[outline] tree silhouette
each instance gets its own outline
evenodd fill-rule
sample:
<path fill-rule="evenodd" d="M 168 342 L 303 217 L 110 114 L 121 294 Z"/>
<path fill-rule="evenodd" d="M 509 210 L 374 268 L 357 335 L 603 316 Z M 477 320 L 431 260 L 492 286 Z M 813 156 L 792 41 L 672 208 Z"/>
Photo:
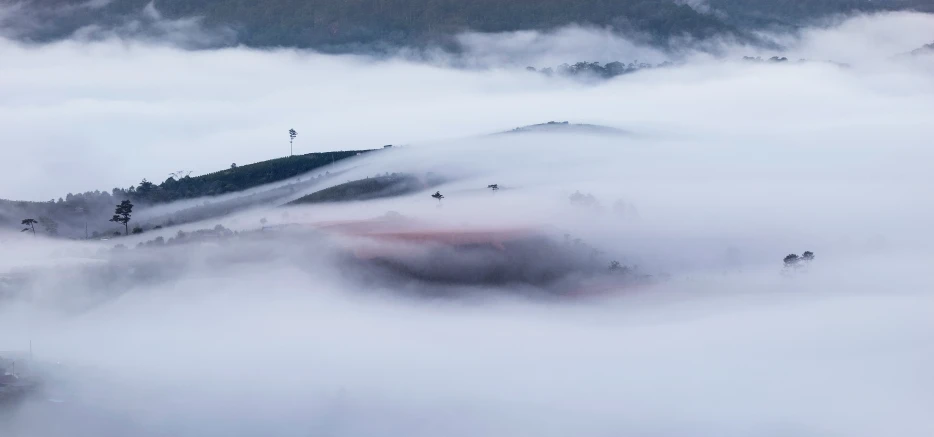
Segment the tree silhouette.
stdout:
<path fill-rule="evenodd" d="M 290 141 L 290 158 L 293 154 L 292 149 L 293 142 L 296 137 L 297 137 L 297 133 L 294 129 L 290 129 L 289 131 Z"/>
<path fill-rule="evenodd" d="M 801 259 L 798 255 L 794 254 L 790 254 L 785 257 L 783 261 L 786 268 L 790 267 L 792 268 L 797 267 L 800 260 Z"/>
<path fill-rule="evenodd" d="M 116 206 L 114 216 L 108 221 L 124 224 L 125 228 L 125 235 L 129 235 L 128 221 L 130 221 L 132 212 L 133 205 L 130 200 L 123 200 L 120 204 Z"/>
<path fill-rule="evenodd" d="M 27 219 L 22 220 L 21 225 L 25 225 L 30 227 L 22 230 L 22 232 L 25 232 L 31 229 L 35 237 L 35 224 L 38 223 L 37 220 L 31 218 L 27 218 Z"/>
<path fill-rule="evenodd" d="M 442 199 L 445 197 L 439 192 L 441 191 L 438 191 L 434 194 L 430 196 L 438 200 L 440 205 L 441 198 Z"/>
<path fill-rule="evenodd" d="M 806 251 L 802 254 L 801 259 L 808 263 L 809 263 L 814 260 L 814 253 L 810 251 Z"/>
<path fill-rule="evenodd" d="M 489 188 L 494 191 L 497 191 L 499 189 L 498 184 L 490 184 L 492 185 L 488 185 L 488 189 Z"/>

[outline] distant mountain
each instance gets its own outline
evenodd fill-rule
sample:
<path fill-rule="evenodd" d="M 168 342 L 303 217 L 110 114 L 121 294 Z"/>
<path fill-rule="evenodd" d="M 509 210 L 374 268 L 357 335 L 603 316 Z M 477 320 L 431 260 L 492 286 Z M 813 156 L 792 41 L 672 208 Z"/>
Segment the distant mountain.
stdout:
<path fill-rule="evenodd" d="M 349 51 L 400 46 L 435 44 L 457 49 L 452 36 L 464 31 L 495 32 L 551 29 L 573 23 L 606 27 L 662 45 L 684 37 L 703 38 L 718 35 L 753 38 L 751 30 L 776 26 L 797 26 L 829 15 L 904 9 L 934 11 L 934 0 L 428 0 L 157 0 L 26 0 L 10 3 L 0 15 L 0 28 L 21 39 L 50 40 L 66 37 L 76 32 L 87 37 L 132 34 L 157 38 L 164 37 L 195 46 L 241 44 L 258 47 L 282 46 L 315 48 L 327 51 Z M 168 26 L 168 20 L 183 20 Z"/>
<path fill-rule="evenodd" d="M 688 35 L 697 38 L 736 31 L 715 16 L 700 12 L 685 4 L 669 0 L 169 0 L 112 0 L 28 0 L 7 16 L 7 27 L 17 27 L 22 37 L 39 40 L 58 39 L 81 29 L 83 34 L 109 34 L 100 29 L 113 29 L 117 32 L 159 33 L 167 27 L 154 22 L 203 16 L 199 26 L 216 32 L 218 38 L 201 38 L 206 44 L 237 43 L 260 47 L 280 46 L 309 47 L 334 51 L 345 51 L 386 46 L 435 44 L 450 45 L 452 35 L 468 30 L 483 32 L 498 32 L 528 29 L 549 29 L 573 23 L 607 26 L 620 31 L 644 34 L 657 41 L 663 41 L 670 37 Z M 236 35 L 233 39 L 223 38 L 229 29 Z"/>

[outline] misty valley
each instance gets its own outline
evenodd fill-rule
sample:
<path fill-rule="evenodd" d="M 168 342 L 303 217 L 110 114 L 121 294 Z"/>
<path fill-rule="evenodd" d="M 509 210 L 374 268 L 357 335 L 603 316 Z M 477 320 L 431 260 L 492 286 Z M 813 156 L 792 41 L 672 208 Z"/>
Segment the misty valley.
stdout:
<path fill-rule="evenodd" d="M 30 0 L 0 3 L 0 390 L 0 437 L 649 436 L 929 436 L 934 434 L 934 346 L 933 199 L 934 7 L 929 0 L 839 1 L 465 1 L 110 1 Z"/>

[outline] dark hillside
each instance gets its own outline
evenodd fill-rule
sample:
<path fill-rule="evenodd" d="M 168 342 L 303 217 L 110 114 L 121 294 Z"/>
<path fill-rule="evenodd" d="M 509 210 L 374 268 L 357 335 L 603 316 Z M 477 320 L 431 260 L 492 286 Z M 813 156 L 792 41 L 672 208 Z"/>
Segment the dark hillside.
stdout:
<path fill-rule="evenodd" d="M 393 174 L 391 175 L 381 176 L 353 181 L 330 187 L 305 196 L 290 203 L 292 205 L 347 201 L 359 201 L 399 196 L 413 193 L 433 187 L 443 182 L 440 178 L 429 175 L 423 178 L 405 174 Z"/>
<path fill-rule="evenodd" d="M 21 230 L 20 222 L 26 218 L 32 218 L 40 221 L 36 227 L 37 233 L 80 238 L 98 233 L 109 234 L 116 230 L 116 226 L 108 221 L 113 214 L 115 205 L 126 198 L 135 204 L 134 212 L 138 217 L 149 207 L 175 201 L 239 192 L 271 183 L 284 181 L 333 163 L 366 152 L 362 150 L 313 153 L 270 160 L 231 168 L 199 176 L 176 175 L 167 179 L 158 185 L 145 179 L 137 186 L 126 188 L 115 188 L 110 191 L 97 191 L 74 194 L 70 193 L 61 198 L 43 202 L 0 200 L 0 228 Z M 192 206 L 173 215 L 160 216 L 158 221 L 151 224 L 181 223 L 229 213 L 258 204 L 274 201 L 316 182 L 309 180 L 304 182 L 211 204 L 208 200 L 198 207 Z M 148 223 L 135 222 L 141 226 Z"/>
<path fill-rule="evenodd" d="M 127 0 L 111 1 L 103 5 L 85 0 L 28 0 L 16 3 L 15 14 L 0 15 L 0 28 L 22 39 L 44 41 L 65 38 L 82 28 L 93 25 L 100 29 L 112 29 L 119 35 L 141 35 L 158 39 L 165 36 L 159 20 L 200 18 L 199 25 L 212 37 L 200 38 L 195 47 L 242 44 L 254 47 L 300 47 L 336 52 L 380 50 L 392 47 L 438 45 L 457 50 L 453 36 L 465 31 L 500 32 L 523 30 L 548 30 L 572 24 L 588 25 L 605 28 L 663 46 L 686 36 L 695 39 L 716 36 L 731 36 L 755 42 L 754 30 L 776 26 L 794 28 L 832 16 L 891 10 L 913 10 L 934 12 L 934 0 L 157 0 Z"/>
<path fill-rule="evenodd" d="M 336 151 L 332 152 L 313 153 L 281 158 L 235 167 L 196 177 L 185 176 L 178 178 L 170 177 L 160 184 L 156 185 L 144 179 L 137 187 L 131 187 L 125 191 L 132 201 L 147 204 L 154 204 L 206 196 L 214 196 L 241 191 L 266 184 L 285 180 L 349 157 L 355 156 L 366 151 Z"/>
<path fill-rule="evenodd" d="M 162 19 L 203 17 L 201 25 L 222 34 L 224 29 L 232 29 L 236 34 L 235 41 L 223 41 L 258 47 L 311 47 L 324 50 L 341 51 L 382 46 L 445 44 L 451 42 L 451 36 L 464 31 L 497 32 L 533 29 L 544 30 L 572 24 L 593 25 L 648 37 L 657 43 L 685 35 L 701 38 L 721 33 L 736 33 L 734 29 L 714 15 L 700 13 L 691 7 L 668 0 L 181 0 L 158 0 L 154 4 Z M 153 14 L 143 12 L 151 0 L 129 0 L 113 1 L 101 8 L 89 8 L 86 0 L 31 0 L 27 6 L 30 26 L 20 25 L 19 32 L 28 39 L 43 40 L 62 38 L 87 25 L 94 24 L 104 27 L 128 28 L 145 33 L 147 24 L 154 20 Z M 135 20 L 136 26 L 125 25 Z M 11 20 L 12 27 L 19 24 Z"/>

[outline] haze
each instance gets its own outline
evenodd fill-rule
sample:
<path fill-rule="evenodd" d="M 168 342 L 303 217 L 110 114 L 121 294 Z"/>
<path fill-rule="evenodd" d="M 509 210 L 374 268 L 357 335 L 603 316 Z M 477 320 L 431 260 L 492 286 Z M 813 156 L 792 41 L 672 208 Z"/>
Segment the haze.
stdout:
<path fill-rule="evenodd" d="M 547 34 L 462 35 L 465 50 L 459 56 L 434 51 L 384 58 L 242 48 L 190 51 L 161 39 L 107 35 L 43 45 L 0 40 L 0 145 L 0 197 L 40 201 L 74 192 L 137 184 L 142 177 L 159 182 L 180 168 L 199 174 L 288 154 L 287 129 L 299 130 L 295 153 L 401 145 L 321 169 L 341 173 L 330 185 L 390 172 L 449 175 L 437 202 L 424 192 L 395 198 L 286 208 L 263 208 L 121 239 L 128 252 L 106 252 L 118 241 L 71 241 L 0 233 L 0 273 L 36 263 L 55 267 L 18 298 L 0 302 L 0 350 L 24 350 L 32 341 L 35 358 L 58 364 L 51 394 L 0 415 L 1 436 L 463 436 L 567 435 L 744 436 L 930 436 L 934 430 L 933 281 L 929 273 L 934 245 L 930 138 L 934 137 L 934 54 L 904 55 L 934 40 L 934 16 L 899 13 L 853 17 L 792 35 L 770 35 L 790 47 L 781 54 L 725 41 L 685 42 L 683 49 L 663 52 L 592 29 L 574 27 Z M 389 212 L 469 228 L 520 225 L 545 227 L 579 238 L 612 257 L 668 280 L 638 289 L 569 302 L 529 298 L 506 287 L 444 287 L 457 298 L 420 298 L 390 283 L 363 283 L 343 269 L 332 243 L 276 235 L 237 244 L 178 246 L 156 252 L 133 245 L 218 224 L 246 233 L 267 225 L 376 217 Z M 63 261 L 102 252 L 101 263 L 174 269 L 170 278 L 122 284 L 113 295 Z M 604 81 L 553 77 L 525 71 L 566 62 L 632 60 L 679 63 Z M 486 135 L 551 120 L 613 127 L 617 132 L 578 130 Z M 782 257 L 809 249 L 818 256 L 803 274 L 782 274 Z M 746 63 L 741 57 L 780 55 L 814 62 Z M 594 195 L 599 207 L 574 207 L 567 198 L 577 191 Z"/>

